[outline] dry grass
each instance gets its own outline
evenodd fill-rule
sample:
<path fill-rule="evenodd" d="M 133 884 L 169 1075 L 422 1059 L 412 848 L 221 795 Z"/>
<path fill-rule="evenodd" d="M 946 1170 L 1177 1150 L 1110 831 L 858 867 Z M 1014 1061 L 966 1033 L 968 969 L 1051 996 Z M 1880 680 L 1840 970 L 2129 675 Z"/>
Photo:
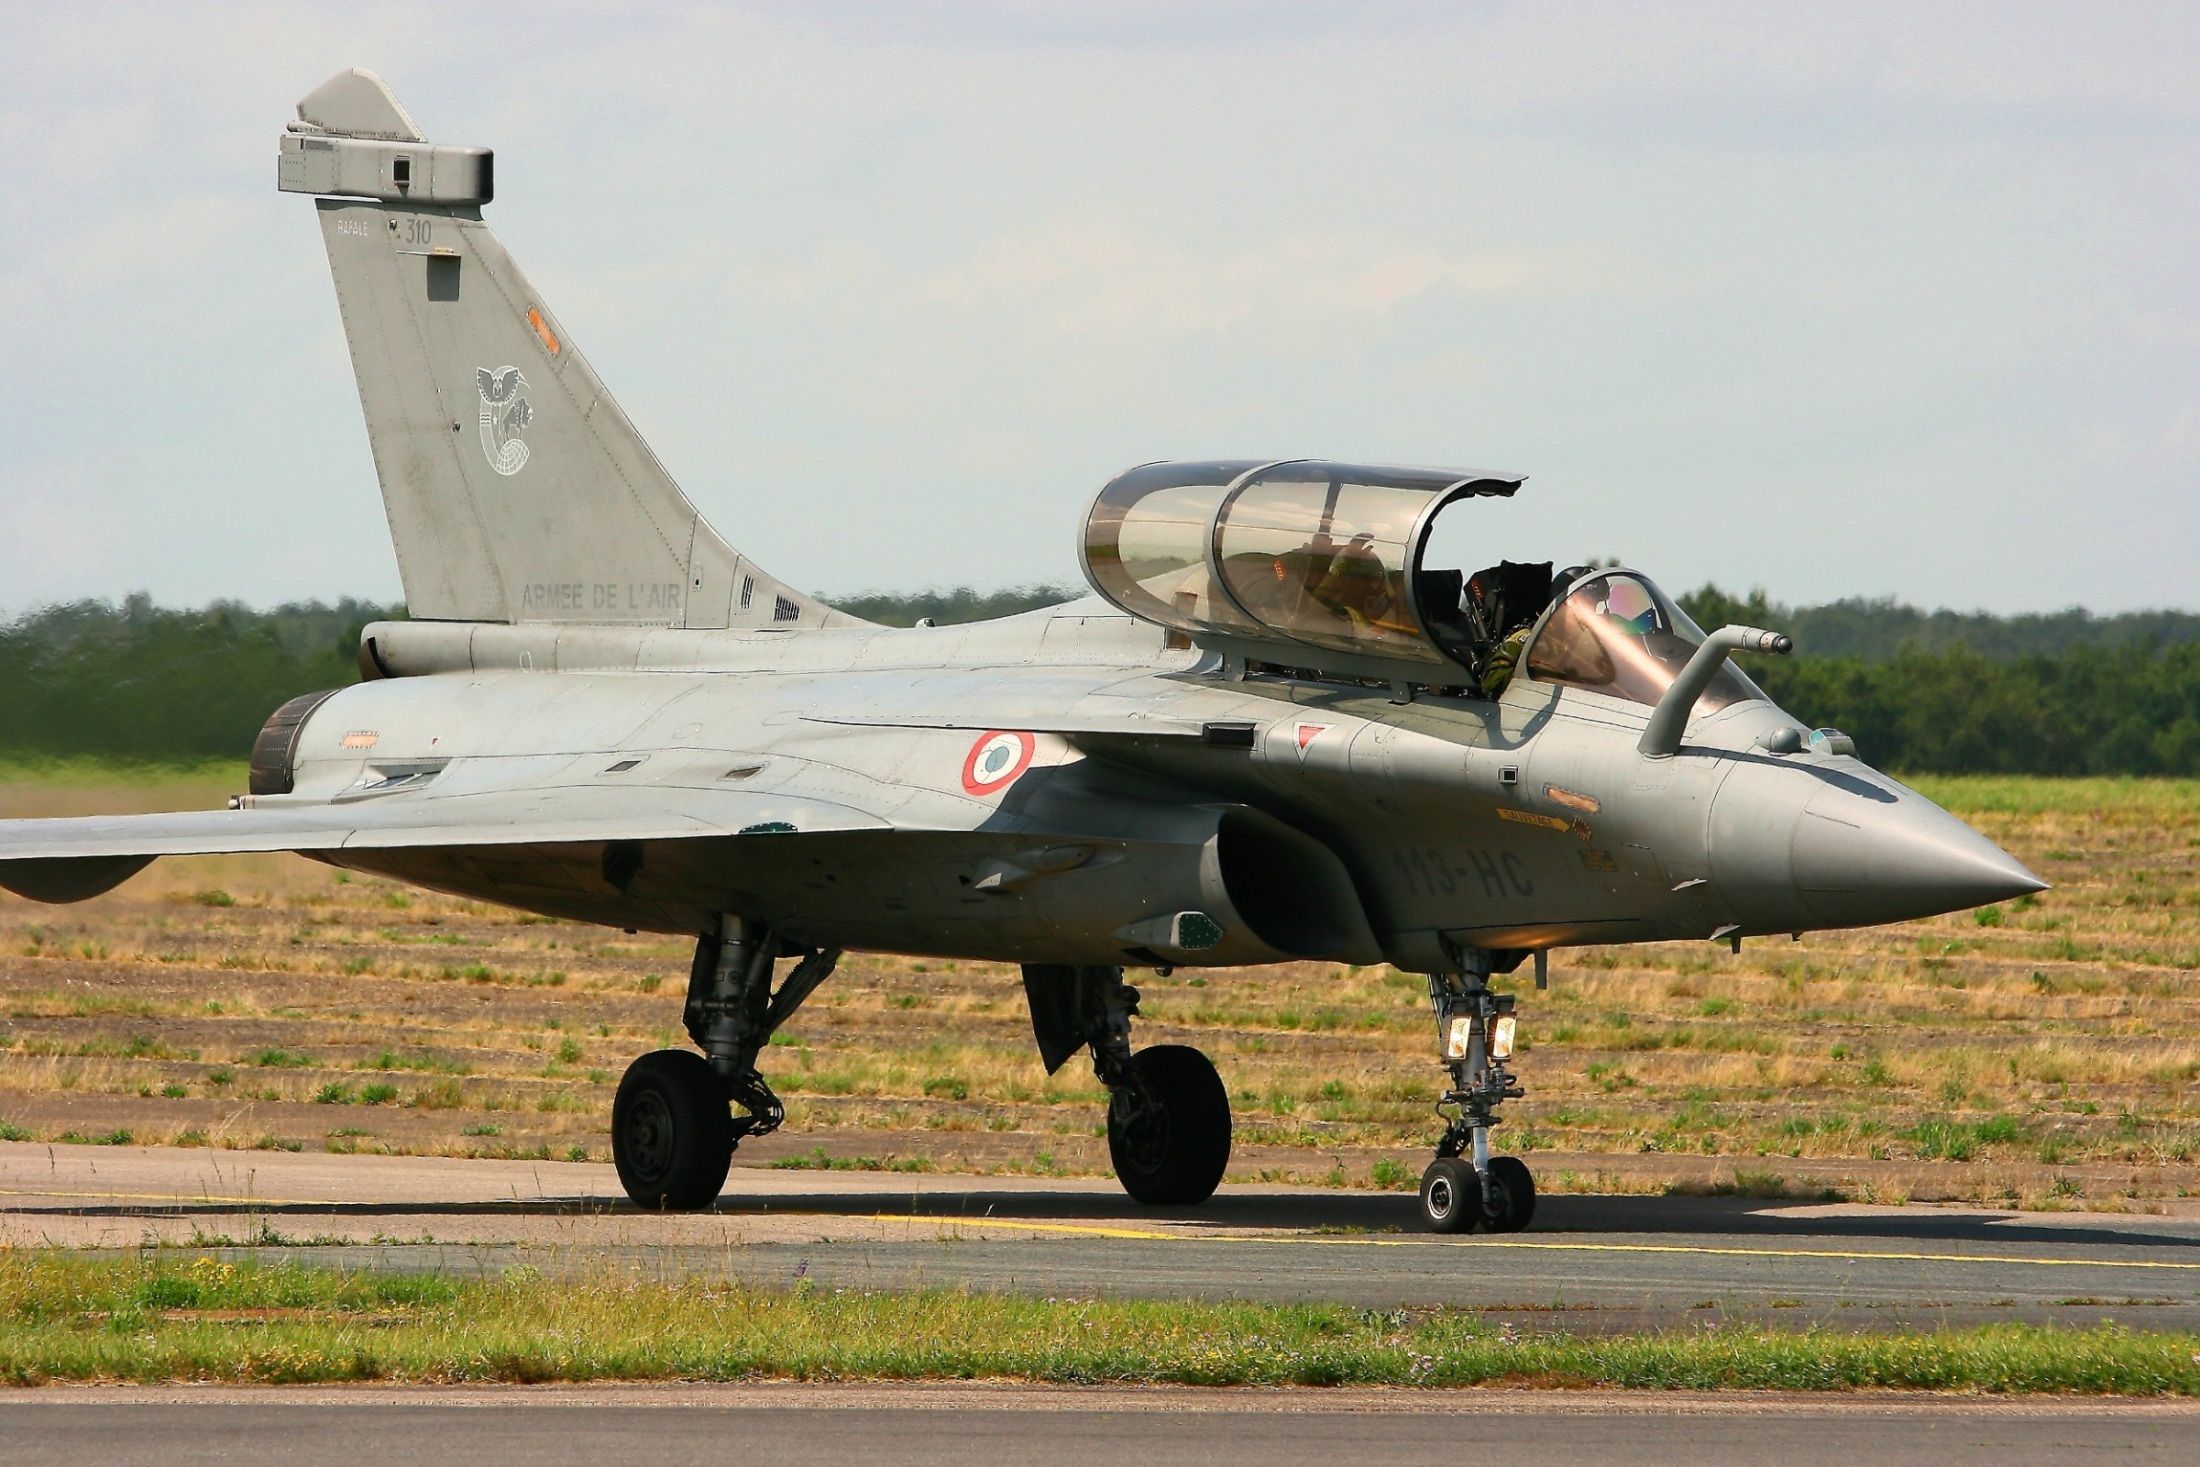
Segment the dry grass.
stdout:
<path fill-rule="evenodd" d="M 1704 943 L 1559 954 L 1550 993 L 1523 995 L 1525 1099 L 1501 1136 L 1553 1189 L 1730 1189 L 1882 1199 L 1955 1197 L 2038 1206 L 2148 1204 L 2200 1188 L 2200 997 L 2200 782 L 1981 780 L 1926 781 L 1923 786 L 2056 883 L 2038 900 L 1888 929 L 1751 945 L 1738 957 Z M 288 856 L 167 861 L 112 895 L 63 909 L 0 896 L 0 1136 L 598 1159 L 616 1077 L 641 1050 L 675 1042 L 688 952 L 675 941 L 561 924 L 340 873 Z M 1060 1172 L 1103 1171 L 1099 1088 L 1080 1064 L 1050 1079 L 1039 1070 L 1013 969 L 990 965 L 857 957 L 809 1004 L 766 1060 L 790 1107 L 787 1131 L 742 1153 L 744 1161 Z M 1431 1136 L 1438 1071 L 1420 979 L 1386 969 L 1301 964 L 1256 972 L 1146 978 L 1142 1040 L 1198 1043 L 1218 1060 L 1238 1111 L 1235 1176 L 1362 1186 L 1411 1184 Z M 0 782 L 0 814 L 149 806 L 116 775 L 78 770 Z M 237 780 L 221 770 L 163 778 L 159 803 L 211 805 Z"/>

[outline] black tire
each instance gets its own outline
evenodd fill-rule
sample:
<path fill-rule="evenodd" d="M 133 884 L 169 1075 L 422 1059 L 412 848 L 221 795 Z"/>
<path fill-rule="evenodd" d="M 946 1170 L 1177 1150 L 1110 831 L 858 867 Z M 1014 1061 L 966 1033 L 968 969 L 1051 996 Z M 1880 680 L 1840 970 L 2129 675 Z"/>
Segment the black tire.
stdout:
<path fill-rule="evenodd" d="M 1112 1093 L 1107 1114 L 1110 1156 L 1120 1182 L 1135 1201 L 1149 1205 L 1194 1205 L 1213 1194 L 1226 1169 L 1231 1147 L 1231 1120 L 1227 1092 L 1212 1062 L 1199 1050 L 1181 1045 L 1161 1045 L 1138 1051 L 1131 1060 L 1131 1084 Z"/>
<path fill-rule="evenodd" d="M 1529 1168 L 1515 1156 L 1502 1156 L 1491 1159 L 1490 1169 L 1498 1206 L 1494 1216 L 1485 1211 L 1485 1223 L 1492 1232 L 1517 1232 L 1525 1229 L 1533 1218 L 1536 1202 L 1535 1186 Z"/>
<path fill-rule="evenodd" d="M 1482 1220 L 1481 1188 L 1472 1166 L 1457 1158 L 1439 1157 L 1423 1172 L 1419 1192 L 1422 1215 L 1431 1230 L 1438 1233 L 1460 1233 L 1472 1231 Z"/>
<path fill-rule="evenodd" d="M 628 1068 L 616 1092 L 611 1127 L 613 1156 L 622 1185 L 639 1207 L 655 1210 L 693 1210 L 708 1207 L 722 1191 L 734 1146 L 729 1101 L 724 1085 L 703 1056 L 692 1051 L 662 1050 L 643 1055 Z"/>

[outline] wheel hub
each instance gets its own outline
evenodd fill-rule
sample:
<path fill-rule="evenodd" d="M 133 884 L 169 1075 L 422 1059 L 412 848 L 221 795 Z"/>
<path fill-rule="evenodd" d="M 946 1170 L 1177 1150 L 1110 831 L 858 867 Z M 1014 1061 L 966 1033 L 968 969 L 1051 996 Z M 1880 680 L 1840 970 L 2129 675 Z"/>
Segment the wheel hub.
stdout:
<path fill-rule="evenodd" d="M 1154 1173 L 1165 1165 L 1171 1141 L 1172 1128 L 1167 1106 L 1137 1087 L 1116 1091 L 1110 1098 L 1111 1120 L 1121 1141 L 1121 1160 L 1142 1173 Z"/>
<path fill-rule="evenodd" d="M 623 1148 L 637 1174 L 654 1182 L 663 1179 L 671 1170 L 675 1140 L 671 1113 L 663 1097 L 654 1091 L 645 1091 L 635 1097 L 627 1113 Z"/>

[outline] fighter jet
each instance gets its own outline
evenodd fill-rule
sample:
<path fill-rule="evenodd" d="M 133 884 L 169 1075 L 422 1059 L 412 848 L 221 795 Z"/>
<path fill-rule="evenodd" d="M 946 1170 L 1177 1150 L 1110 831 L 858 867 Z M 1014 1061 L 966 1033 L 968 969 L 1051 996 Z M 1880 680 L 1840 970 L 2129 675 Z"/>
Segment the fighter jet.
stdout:
<path fill-rule="evenodd" d="M 1141 464 L 1101 487 L 1080 529 L 1088 599 L 978 625 L 897 629 L 862 623 L 773 578 L 703 521 L 482 218 L 494 186 L 489 150 L 429 143 L 378 77 L 347 70 L 307 95 L 279 142 L 277 187 L 315 200 L 411 619 L 365 629 L 357 685 L 296 698 L 273 712 L 251 749 L 248 790 L 222 811 L 0 822 L 0 886 L 42 902 L 90 898 L 166 855 L 273 850 L 560 918 L 695 939 L 682 1016 L 693 1046 L 641 1055 L 619 1083 L 610 1124 L 618 1175 L 645 1208 L 702 1209 L 721 1193 L 735 1148 L 783 1123 L 761 1058 L 847 950 L 1020 964 L 1040 1060 L 1051 1073 L 1085 1050 L 1106 1090 L 1109 1151 L 1122 1186 L 1141 1204 L 1194 1205 L 1215 1191 L 1230 1157 L 1230 1102 L 1214 1064 L 1185 1045 L 1133 1046 L 1139 996 L 1126 970 L 1385 963 L 1425 977 L 1444 1082 L 1420 1208 L 1434 1230 L 1520 1230 L 1536 1207 L 1530 1170 L 1489 1143 L 1516 1082 L 1516 995 L 1491 981 L 1577 945 L 1759 937 L 1903 921 L 2041 890 L 2026 868 L 1923 797 L 1858 760 L 1850 740 L 1779 709 L 1731 658 L 1789 652 L 1786 636 L 1745 626 L 1704 633 L 1641 571 L 1501 562 L 1475 572 L 1427 564 L 1432 528 L 1520 490 L 1519 474 L 1259 457 Z"/>

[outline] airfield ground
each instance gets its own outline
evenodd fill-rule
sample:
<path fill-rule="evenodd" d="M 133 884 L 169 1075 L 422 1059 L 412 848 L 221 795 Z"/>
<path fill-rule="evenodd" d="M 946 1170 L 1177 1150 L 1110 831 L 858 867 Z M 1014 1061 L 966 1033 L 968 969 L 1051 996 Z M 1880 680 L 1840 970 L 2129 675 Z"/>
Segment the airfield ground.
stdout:
<path fill-rule="evenodd" d="M 1546 1193 L 1716 1193 L 1880 1203 L 1950 1199 L 2010 1207 L 2160 1210 L 2200 1190 L 2200 781 L 1925 780 L 1921 785 L 2055 883 L 2038 898 L 1896 928 L 1750 944 L 1739 957 L 1706 943 L 1558 954 L 1550 992 L 1523 994 L 1525 1100 L 1514 1104 L 1499 1143 L 1528 1156 Z M 275 856 L 166 861 L 107 897 L 59 909 L 0 895 L 0 1140 L 599 1161 L 618 1074 L 636 1053 L 674 1042 L 687 953 L 677 941 L 564 925 Z M 1010 968 L 857 956 L 815 997 L 768 1056 L 768 1072 L 789 1104 L 786 1130 L 741 1152 L 742 1165 L 1055 1177 L 1105 1174 L 1100 1091 L 1080 1064 L 1043 1076 Z M 1420 980 L 1385 969 L 1303 964 L 1256 972 L 1146 978 L 1141 1042 L 1191 1042 L 1215 1055 L 1238 1116 L 1233 1180 L 1355 1189 L 1410 1190 L 1426 1155 L 1437 1072 Z M 241 770 L 18 772 L 0 783 L 0 815 L 211 806 L 241 782 Z"/>
<path fill-rule="evenodd" d="M 0 1143 L 0 1383 L 115 1382 L 518 1384 L 565 1381 L 976 1380 L 1151 1386 L 1931 1391 L 1997 1395 L 2200 1396 L 2200 1219 L 1808 1204 L 1700 1197 L 1554 1197 L 1533 1234 L 1445 1238 L 1411 1231 L 1413 1200 L 1385 1193 L 1230 1186 L 1201 1208 L 1144 1213 L 1104 1181 L 744 1172 L 708 1214 L 642 1214 L 619 1197 L 609 1167 L 524 1162 Z"/>
<path fill-rule="evenodd" d="M 1507 1333 L 1600 1336 L 1727 1330 L 1875 1334 L 2011 1325 L 2169 1332 L 2200 1342 L 2200 1207 L 2181 1217 L 1676 1196 L 1551 1196 L 1528 1234 L 1445 1238 L 1421 1232 L 1411 1195 L 1233 1183 L 1199 1208 L 1142 1210 L 1110 1181 L 740 1170 L 710 1212 L 647 1215 L 629 1205 L 609 1165 L 0 1143 L 0 1344 L 16 1275 L 55 1250 L 137 1267 L 155 1259 L 203 1275 L 202 1260 L 479 1280 L 513 1273 L 566 1283 L 775 1290 L 964 1291 L 1015 1297 L 1433 1311 Z M 2200 1360 L 2178 1357 L 2200 1385 Z"/>
<path fill-rule="evenodd" d="M 1876 1467 L 1992 1467 L 2027 1459 L 2160 1463 L 2180 1460 L 2199 1414 L 2188 1402 L 1972 1401 L 1718 1395 L 1694 1392 L 1553 1394 L 1550 1390 L 1223 1392 L 1193 1388 L 795 1384 L 500 1388 L 63 1388 L 0 1397 L 11 1467 L 80 1467 L 93 1441 L 115 1460 L 193 1467 L 200 1463 L 279 1462 L 288 1467 L 354 1467 L 367 1440 L 391 1460 L 597 1464 L 632 1456 L 639 1441 L 663 1467 L 717 1467 L 734 1451 L 747 1467 L 808 1467 L 816 1462 L 886 1460 L 909 1467 L 960 1467 L 972 1461 L 1081 1465 L 1106 1456 L 1162 1467 L 1252 1461 L 1279 1467 L 1359 1461 L 1456 1461 L 1476 1442 L 1500 1442 L 1504 1461 L 1522 1467 L 1571 1467 L 1586 1461 L 1623 1461 L 1634 1467 L 1700 1467 L 1707 1463 L 1871 1462 Z"/>
<path fill-rule="evenodd" d="M 1044 1411 L 1049 1443 L 1128 1432 L 1175 1461 L 1206 1440 L 1274 1436 L 1280 1461 L 1323 1436 L 1290 1428 L 1295 1397 L 1233 1396 L 1236 1406 L 1170 1404 L 1166 1383 L 1735 1387 L 2188 1397 L 2200 1394 L 2200 996 L 2200 783 L 1942 781 L 1928 788 L 2056 882 L 2040 899 L 1891 930 L 1752 945 L 1737 957 L 1705 944 L 1562 956 L 1549 994 L 1524 994 L 1529 1089 L 1502 1138 L 1533 1161 L 1547 1196 L 1532 1234 L 1444 1240 L 1419 1233 L 1410 1188 L 1428 1144 L 1434 1067 L 1419 984 L 1388 971 L 1314 965 L 1148 981 L 1144 1037 L 1206 1047 L 1229 1080 L 1239 1122 L 1231 1183 L 1202 1209 L 1142 1213 L 1106 1179 L 1099 1090 L 1079 1068 L 1041 1075 L 1012 971 L 984 965 L 853 959 L 770 1052 L 788 1129 L 748 1149 L 713 1213 L 648 1217 L 623 1202 L 602 1133 L 618 1071 L 636 1052 L 676 1041 L 681 945 L 551 923 L 272 856 L 165 863 L 109 897 L 61 910 L 0 897 L 0 1377 L 20 1381 L 487 1381 L 966 1376 L 1123 1385 L 1080 1397 L 873 1400 L 838 1418 L 834 1399 L 695 1398 L 791 1450 L 835 1433 L 924 1432 L 928 1410 L 1018 1436 L 1017 1412 Z M 1706 1416 L 1735 1409 L 1737 1440 L 1867 1441 L 1887 1460 L 1958 1461 L 2048 1439 L 2151 1452 L 2186 1431 L 2184 1414 L 1937 1415 L 1786 1406 L 1705 1395 L 1663 1428 L 1600 1396 L 1506 1433 L 1554 1461 L 1607 1443 L 1696 1452 Z M 226 769 L 154 780 L 72 771 L 0 783 L 0 814 L 213 804 L 235 779 Z M 175 1433 L 201 1398 L 59 1393 L 0 1422 L 25 1451 L 59 1453 L 100 1409 L 108 1432 Z M 1420 1392 L 1330 1399 L 1351 1441 L 1451 1440 L 1456 1414 L 1525 1411 L 1481 1390 L 1439 1408 Z M 541 1416 L 594 1443 L 657 1400 L 578 1397 Z M 283 1441 L 304 1412 L 269 1395 L 223 1417 L 241 1449 Z M 442 1433 L 433 1398 L 409 1395 L 407 1430 Z"/>

